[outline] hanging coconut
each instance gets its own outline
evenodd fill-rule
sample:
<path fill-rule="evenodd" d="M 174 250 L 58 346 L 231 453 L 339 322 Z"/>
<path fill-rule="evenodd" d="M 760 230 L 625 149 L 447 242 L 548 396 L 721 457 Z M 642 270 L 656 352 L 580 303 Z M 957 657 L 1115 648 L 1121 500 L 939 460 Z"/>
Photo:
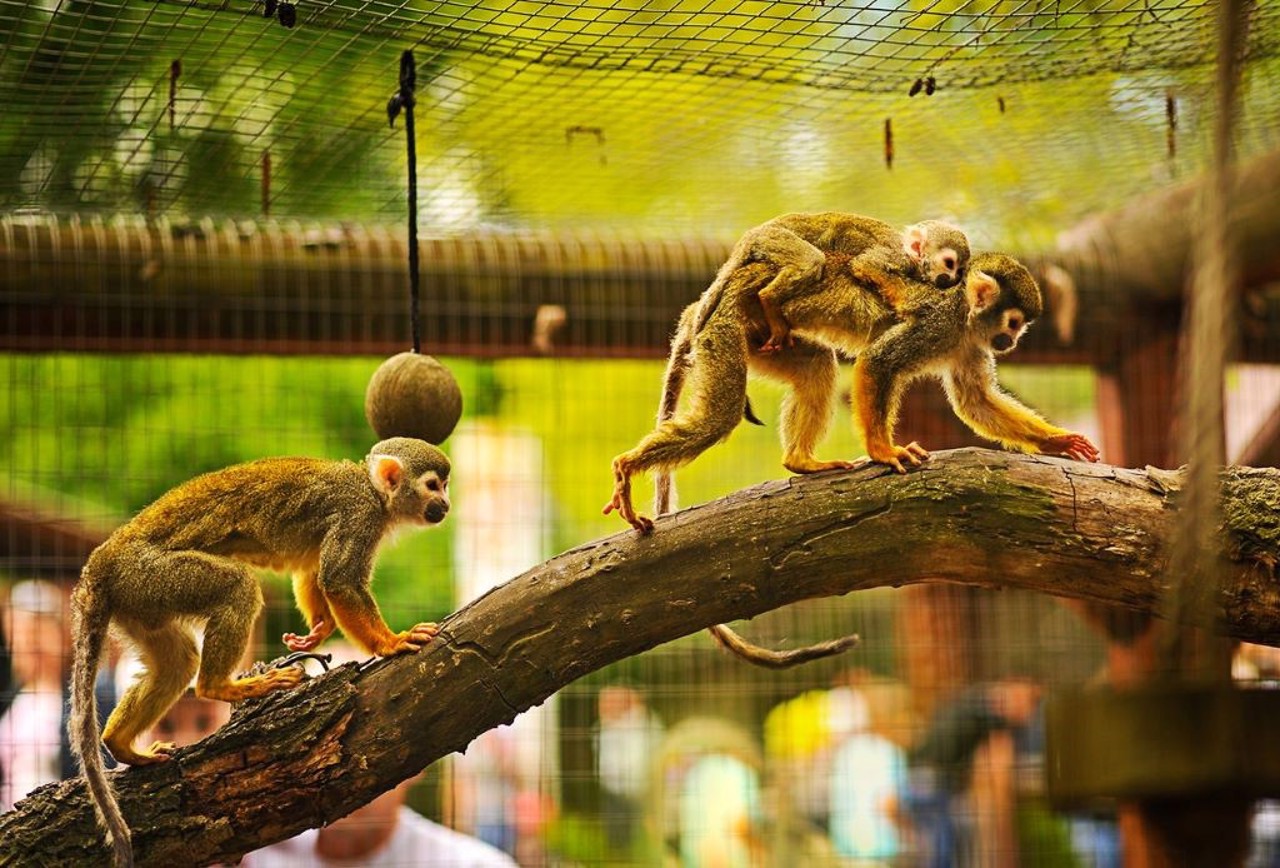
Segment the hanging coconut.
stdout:
<path fill-rule="evenodd" d="M 406 351 L 389 358 L 375 371 L 367 387 L 365 401 L 366 418 L 380 440 L 400 436 L 419 438 L 437 446 L 449 437 L 459 420 L 462 410 L 462 394 L 456 379 L 446 367 L 430 355 Z"/>

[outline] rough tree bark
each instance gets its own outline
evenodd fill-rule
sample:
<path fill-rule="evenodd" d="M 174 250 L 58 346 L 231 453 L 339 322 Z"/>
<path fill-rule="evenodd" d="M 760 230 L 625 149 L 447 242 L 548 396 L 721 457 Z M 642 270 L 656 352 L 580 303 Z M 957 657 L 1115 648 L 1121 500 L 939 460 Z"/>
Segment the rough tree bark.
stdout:
<path fill-rule="evenodd" d="M 769 482 L 659 520 L 652 537 L 623 532 L 563 553 L 485 595 L 447 619 L 441 639 L 416 655 L 343 666 L 300 687 L 243 705 L 223 730 L 163 765 L 128 770 L 114 777 L 142 866 L 233 861 L 248 851 L 338 817 L 591 671 L 719 622 L 747 618 L 797 600 L 931 580 L 1019 588 L 1155 612 L 1163 592 L 1163 541 L 1173 526 L 1180 475 L 968 449 L 938 454 L 924 467 L 903 477 L 871 464 L 852 471 Z M 1233 468 L 1224 472 L 1224 536 L 1229 563 L 1221 599 L 1226 633 L 1252 641 L 1280 644 L 1280 470 Z M 0 820 L 0 864 L 105 864 L 106 856 L 80 779 L 42 788 Z"/>

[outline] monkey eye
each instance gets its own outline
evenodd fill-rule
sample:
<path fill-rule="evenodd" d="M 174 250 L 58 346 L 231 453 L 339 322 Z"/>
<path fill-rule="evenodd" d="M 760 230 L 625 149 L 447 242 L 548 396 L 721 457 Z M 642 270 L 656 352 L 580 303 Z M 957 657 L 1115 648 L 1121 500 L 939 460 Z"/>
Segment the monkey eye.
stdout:
<path fill-rule="evenodd" d="M 431 478 L 426 485 L 427 489 L 433 492 L 441 492 L 442 486 L 438 478 Z"/>
<path fill-rule="evenodd" d="M 946 256 L 943 261 L 944 267 L 948 270 L 954 270 L 956 266 L 956 262 L 955 258 L 951 256 Z"/>
<path fill-rule="evenodd" d="M 1008 323 L 1009 327 L 1015 330 L 1021 328 L 1022 322 L 1021 318 L 1017 316 L 1010 316 Z"/>

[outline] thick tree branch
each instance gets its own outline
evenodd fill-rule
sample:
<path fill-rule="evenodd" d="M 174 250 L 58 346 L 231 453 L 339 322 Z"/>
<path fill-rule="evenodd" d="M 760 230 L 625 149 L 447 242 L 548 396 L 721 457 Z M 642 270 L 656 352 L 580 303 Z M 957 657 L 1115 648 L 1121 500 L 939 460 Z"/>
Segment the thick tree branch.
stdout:
<path fill-rule="evenodd" d="M 591 671 L 719 622 L 746 618 L 795 601 L 882 586 L 937 581 L 1020 588 L 1154 612 L 1163 593 L 1163 541 L 1173 526 L 1180 473 L 1126 469 L 980 450 L 939 453 L 922 469 L 901 477 L 878 466 L 766 483 L 661 519 L 649 538 L 626 531 L 563 553 L 483 596 L 448 619 L 441 639 L 417 654 L 339 669 L 302 687 L 241 706 L 228 727 L 164 765 L 128 770 L 116 778 L 141 865 L 166 865 L 230 861 L 250 850 L 340 816 Z M 1222 600 L 1225 631 L 1251 641 L 1280 643 L 1280 470 L 1235 468 L 1224 473 L 1225 537 L 1229 560 Z M 106 859 L 80 780 L 45 787 L 0 820 L 0 864 L 93 864 Z"/>

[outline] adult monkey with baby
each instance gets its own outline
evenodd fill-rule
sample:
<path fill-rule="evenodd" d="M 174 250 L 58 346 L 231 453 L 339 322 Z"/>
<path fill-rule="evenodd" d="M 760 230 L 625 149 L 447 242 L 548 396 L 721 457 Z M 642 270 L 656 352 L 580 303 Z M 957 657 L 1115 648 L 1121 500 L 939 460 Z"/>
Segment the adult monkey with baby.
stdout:
<path fill-rule="evenodd" d="M 791 344 L 790 325 L 780 310 L 787 302 L 813 289 L 828 267 L 844 268 L 853 279 L 876 291 L 897 312 L 918 298 L 920 282 L 944 290 L 961 282 L 971 253 L 963 230 L 941 221 L 930 220 L 908 226 L 900 232 L 886 222 L 846 212 L 787 213 L 750 229 L 740 238 L 702 300 L 696 330 L 700 331 L 718 303 L 723 286 L 737 268 L 749 262 L 767 262 L 776 268 L 773 277 L 755 293 L 769 334 L 760 351 L 769 352 Z"/>
<path fill-rule="evenodd" d="M 931 296 L 931 289 L 947 289 L 963 279 L 970 254 L 967 237 L 960 229 L 940 221 L 923 221 L 899 232 L 886 222 L 842 212 L 784 214 L 745 232 L 703 296 L 683 312 L 673 341 L 658 416 L 659 427 L 633 450 L 614 460 L 615 492 L 603 512 L 615 510 L 644 533 L 651 529 L 651 521 L 635 513 L 630 496 L 630 474 L 636 470 L 663 468 L 657 479 L 657 512 L 665 512 L 670 499 L 671 470 L 727 436 L 737 422 L 720 416 L 719 397 L 741 388 L 743 417 L 758 425 L 745 394 L 745 367 L 735 364 L 748 350 L 735 348 L 723 373 L 729 375 L 727 387 L 705 395 L 698 393 L 685 430 L 673 417 L 697 341 L 702 355 L 717 355 L 716 346 L 749 332 L 754 367 L 768 368 L 759 355 L 796 347 L 783 307 L 795 303 L 807 313 L 814 303 L 835 310 L 841 306 L 825 287 L 822 279 L 840 277 L 849 305 L 844 326 L 868 340 L 892 318 Z M 848 464 L 817 461 L 811 453 L 789 448 L 782 461 L 792 472 L 814 472 Z M 753 262 L 773 267 L 761 282 L 742 281 L 739 270 Z M 810 367 L 811 347 L 788 354 L 797 376 Z M 828 394 L 788 404 L 802 411 L 829 404 Z M 712 326 L 718 337 L 700 341 L 723 303 L 732 312 Z M 809 386 L 824 392 L 820 361 Z M 802 412 L 806 431 L 818 423 Z"/>
<path fill-rule="evenodd" d="M 1062 454 L 1082 460 L 1097 461 L 1098 451 L 1086 437 L 1052 425 L 999 389 L 995 375 L 995 356 L 1013 350 L 1028 324 L 1042 312 L 1038 285 L 1024 266 L 1004 254 L 983 254 L 973 260 L 964 286 L 939 293 L 924 284 L 900 299 L 897 313 L 884 299 L 853 278 L 848 269 L 828 268 L 819 283 L 781 308 L 802 339 L 778 351 L 762 352 L 769 329 L 758 309 L 758 291 L 775 276 L 769 263 L 746 263 L 724 277 L 719 302 L 704 317 L 701 302 L 692 303 L 682 314 L 665 378 L 658 426 L 632 450 L 614 459 L 615 490 L 606 512 L 615 508 L 642 533 L 650 532 L 653 522 L 635 513 L 630 497 L 630 476 L 639 470 L 658 469 L 657 513 L 667 512 L 670 472 L 726 437 L 738 423 L 745 403 L 748 366 L 791 384 L 781 415 L 785 465 L 798 473 L 853 466 L 849 461 L 817 461 L 812 451 L 827 429 L 836 373 L 836 348 L 858 355 L 853 388 L 856 415 L 871 457 L 904 472 L 902 460 L 916 465 L 929 454 L 915 443 L 900 448 L 893 443 L 892 432 L 901 391 L 911 379 L 929 373 L 940 377 L 955 413 L 978 434 L 1019 450 Z M 858 642 L 855 635 L 785 652 L 771 651 L 749 643 L 722 624 L 709 630 L 722 646 L 757 665 L 780 669 L 842 652 Z M 677 413 L 677 397 L 688 379 L 691 395 L 684 413 Z"/>
<path fill-rule="evenodd" d="M 286 634 L 283 641 L 292 651 L 309 651 L 340 627 L 349 639 L 368 653 L 384 656 L 419 650 L 439 632 L 435 624 L 423 623 L 395 633 L 384 622 L 369 587 L 377 547 L 396 528 L 438 524 L 448 513 L 449 460 L 439 449 L 421 440 L 396 436 L 375 445 L 363 463 L 302 458 L 268 458 L 201 475 L 169 491 L 122 526 L 90 555 L 72 597 L 74 651 L 70 724 L 71 744 L 85 772 L 91 798 L 120 866 L 133 864 L 130 834 L 103 768 L 93 687 L 109 626 L 137 647 L 145 668 L 109 716 L 100 738 L 116 759 L 134 766 L 169 760 L 174 745 L 159 743 L 138 751 L 133 742 L 160 719 L 195 676 L 197 696 L 231 702 L 259 696 L 298 684 L 303 672 L 292 666 L 232 677 L 249 645 L 251 629 L 264 601 L 251 567 L 293 571 L 294 597 L 309 626 L 307 635 Z M 191 627 L 204 620 L 203 648 L 198 652 Z"/>
<path fill-rule="evenodd" d="M 605 511 L 616 509 L 637 529 L 648 533 L 653 522 L 636 513 L 630 499 L 630 476 L 652 468 L 664 475 L 728 436 L 742 416 L 748 366 L 792 385 L 782 411 L 783 464 L 794 473 L 853 467 L 852 461 L 818 461 L 813 451 L 828 427 L 835 382 L 837 349 L 859 357 L 854 370 L 855 415 L 871 458 L 903 471 L 903 461 L 917 465 L 928 454 L 915 443 L 899 447 L 891 439 L 899 395 L 909 380 L 929 373 L 940 377 L 956 414 L 978 434 L 1015 449 L 1096 460 L 1097 448 L 1081 435 L 1053 426 L 998 388 L 995 377 L 995 356 L 1012 351 L 1027 325 L 1042 312 L 1039 289 L 1030 273 L 1012 257 L 987 253 L 971 262 L 964 287 L 938 293 L 921 284 L 897 313 L 886 300 L 839 267 L 825 269 L 819 283 L 782 304 L 781 312 L 802 340 L 772 353 L 760 352 L 768 339 L 756 299 L 775 274 L 769 264 L 748 262 L 723 277 L 718 303 L 707 313 L 696 303 L 685 310 L 673 342 L 657 429 L 614 460 L 615 492 Z M 688 380 L 690 399 L 683 412 L 677 412 L 676 399 Z"/>

